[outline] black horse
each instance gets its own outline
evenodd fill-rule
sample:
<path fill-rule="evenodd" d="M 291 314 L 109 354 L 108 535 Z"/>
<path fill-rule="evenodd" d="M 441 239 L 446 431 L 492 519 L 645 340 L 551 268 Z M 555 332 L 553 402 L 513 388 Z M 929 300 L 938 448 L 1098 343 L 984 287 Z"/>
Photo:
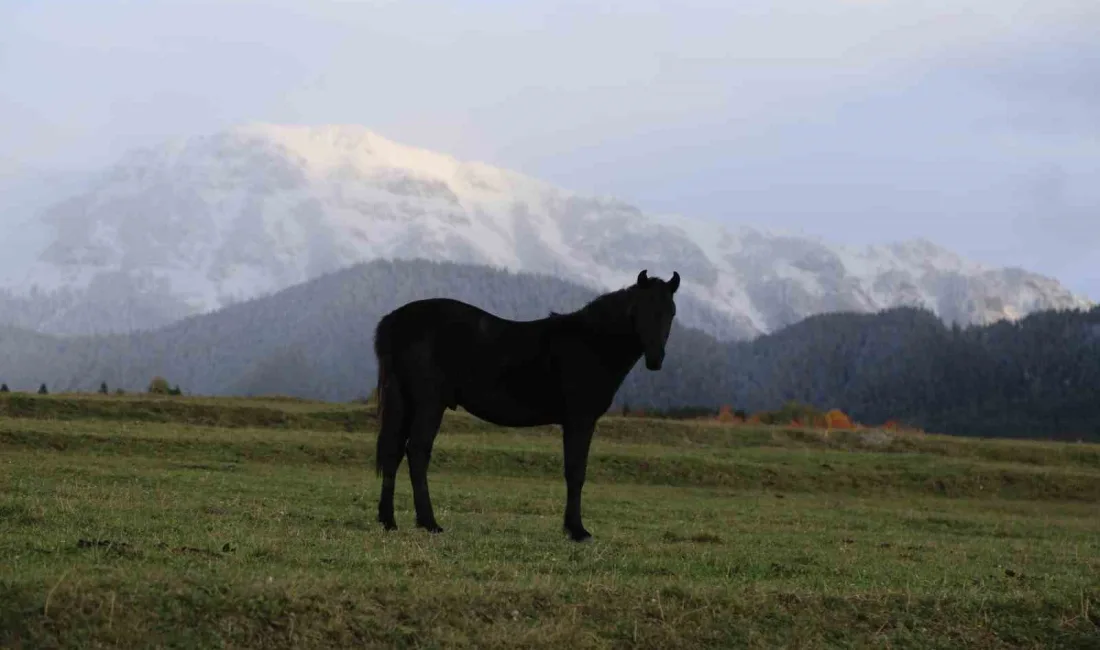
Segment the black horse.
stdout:
<path fill-rule="evenodd" d="M 530 321 L 510 321 L 454 299 L 436 298 L 410 302 L 382 317 L 374 333 L 374 348 L 378 363 L 378 401 L 380 428 L 376 452 L 376 470 L 383 477 L 377 519 L 388 530 L 396 529 L 393 506 L 396 472 L 407 453 L 418 526 L 437 533 L 442 531 L 434 516 L 427 481 L 427 470 L 444 409 L 460 406 L 481 419 L 502 426 L 519 427 L 558 424 L 563 428 L 564 472 L 567 488 L 564 527 L 573 540 L 584 541 L 592 537 L 581 523 L 581 499 L 591 439 L 596 421 L 606 412 L 625 377 L 643 355 L 648 370 L 660 370 L 676 308 L 672 297 L 681 283 L 677 272 L 667 281 L 648 277 L 644 269 L 633 285 L 598 297 L 577 311 Z"/>

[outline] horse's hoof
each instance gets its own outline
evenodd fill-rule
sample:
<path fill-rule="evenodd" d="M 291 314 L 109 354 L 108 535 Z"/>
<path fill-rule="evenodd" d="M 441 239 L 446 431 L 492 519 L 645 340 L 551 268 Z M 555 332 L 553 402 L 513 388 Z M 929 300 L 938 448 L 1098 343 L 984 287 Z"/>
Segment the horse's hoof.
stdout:
<path fill-rule="evenodd" d="M 417 526 L 426 530 L 432 534 L 439 534 L 444 532 L 444 529 L 436 523 L 426 524 L 417 523 Z"/>
<path fill-rule="evenodd" d="M 384 531 L 396 531 L 398 528 L 396 522 L 391 520 L 392 521 L 379 521 L 383 526 Z"/>
<path fill-rule="evenodd" d="M 586 530 L 582 528 L 578 530 L 572 530 L 567 528 L 565 531 L 573 542 L 584 543 L 591 542 L 593 538 L 591 534 Z"/>

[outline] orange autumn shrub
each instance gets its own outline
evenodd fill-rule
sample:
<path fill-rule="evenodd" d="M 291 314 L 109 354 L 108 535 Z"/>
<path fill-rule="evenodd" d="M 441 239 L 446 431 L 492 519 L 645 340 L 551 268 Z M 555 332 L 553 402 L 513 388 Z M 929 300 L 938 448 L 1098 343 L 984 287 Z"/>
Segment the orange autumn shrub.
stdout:
<path fill-rule="evenodd" d="M 716 418 L 719 422 L 728 423 L 745 423 L 745 418 L 742 414 L 736 411 L 729 405 L 723 405 L 720 408 Z"/>
<path fill-rule="evenodd" d="M 849 416 L 839 409 L 832 409 L 825 414 L 825 420 L 826 426 L 830 429 L 853 429 L 853 424 Z"/>

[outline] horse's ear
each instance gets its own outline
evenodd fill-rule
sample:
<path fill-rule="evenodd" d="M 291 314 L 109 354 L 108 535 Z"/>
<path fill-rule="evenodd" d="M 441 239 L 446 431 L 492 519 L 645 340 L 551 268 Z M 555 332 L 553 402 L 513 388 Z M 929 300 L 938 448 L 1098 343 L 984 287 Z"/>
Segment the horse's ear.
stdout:
<path fill-rule="evenodd" d="M 680 284 L 680 275 L 675 270 L 671 278 L 667 283 L 672 293 L 676 292 Z"/>
<path fill-rule="evenodd" d="M 637 278 L 637 284 L 640 285 L 645 284 L 648 280 L 647 274 L 647 270 L 643 269 L 639 274 Z"/>

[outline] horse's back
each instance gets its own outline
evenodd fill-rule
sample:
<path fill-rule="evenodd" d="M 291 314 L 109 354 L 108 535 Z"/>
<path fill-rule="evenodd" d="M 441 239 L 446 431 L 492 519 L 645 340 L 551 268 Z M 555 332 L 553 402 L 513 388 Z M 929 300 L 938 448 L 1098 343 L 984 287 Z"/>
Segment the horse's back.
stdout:
<path fill-rule="evenodd" d="M 385 315 L 379 322 L 377 330 L 390 329 L 413 335 L 417 338 L 436 332 L 446 331 L 453 334 L 470 329 L 484 329 L 483 322 L 492 322 L 500 319 L 487 311 L 459 300 L 448 298 L 429 298 L 409 302 L 404 304 Z"/>
<path fill-rule="evenodd" d="M 473 305 L 457 299 L 442 297 L 435 297 L 410 301 L 400 306 L 388 313 L 383 319 L 390 318 L 406 320 L 428 319 L 429 323 L 433 319 L 441 317 L 452 318 L 475 318 L 484 315 L 494 316 L 491 313 Z"/>
<path fill-rule="evenodd" d="M 516 333 L 530 328 L 521 323 L 504 319 L 476 306 L 452 298 L 429 298 L 405 303 L 382 318 L 376 329 L 376 340 L 383 340 L 387 351 L 397 354 L 415 347 L 429 350 L 436 361 L 444 364 L 486 361 L 515 338 Z"/>

